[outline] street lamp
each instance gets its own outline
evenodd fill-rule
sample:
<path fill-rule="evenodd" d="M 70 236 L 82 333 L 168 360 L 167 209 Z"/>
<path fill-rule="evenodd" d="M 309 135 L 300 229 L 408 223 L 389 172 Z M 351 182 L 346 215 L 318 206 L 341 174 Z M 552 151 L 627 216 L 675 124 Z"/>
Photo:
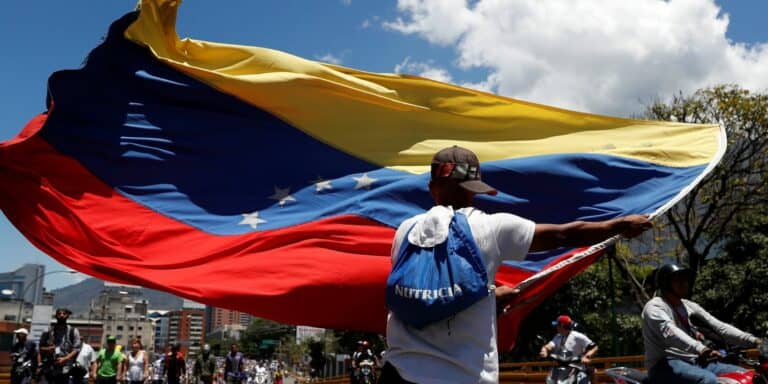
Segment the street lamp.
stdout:
<path fill-rule="evenodd" d="M 20 299 L 19 309 L 17 319 L 17 324 L 21 325 L 22 321 L 21 319 L 23 306 L 25 302 L 25 296 L 30 287 L 34 286 L 37 282 L 37 281 L 41 279 L 45 276 L 58 273 L 64 273 L 75 274 L 79 272 L 70 269 L 68 270 L 60 270 L 50 271 L 45 273 L 41 275 L 37 275 L 28 286 L 26 286 L 22 292 Z M 36 303 L 32 303 L 33 305 Z"/>

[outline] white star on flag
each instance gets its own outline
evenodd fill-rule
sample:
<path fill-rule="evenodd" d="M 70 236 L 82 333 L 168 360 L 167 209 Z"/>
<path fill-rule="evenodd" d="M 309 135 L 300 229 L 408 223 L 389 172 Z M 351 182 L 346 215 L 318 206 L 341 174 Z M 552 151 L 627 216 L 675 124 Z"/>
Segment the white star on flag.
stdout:
<path fill-rule="evenodd" d="M 257 229 L 258 224 L 266 223 L 267 221 L 263 219 L 259 218 L 259 211 L 254 212 L 245 214 L 242 214 L 243 218 L 244 219 L 237 224 L 244 225 L 250 225 L 252 229 Z"/>
<path fill-rule="evenodd" d="M 353 178 L 357 183 L 355 187 L 355 189 L 359 189 L 363 188 L 370 189 L 371 185 L 378 179 L 372 178 L 367 175 L 367 173 L 365 173 L 360 177 L 353 177 Z"/>
<path fill-rule="evenodd" d="M 287 202 L 292 201 L 297 201 L 294 197 L 290 195 L 290 188 L 278 188 L 276 185 L 274 188 L 275 193 L 269 197 L 270 199 L 277 200 L 280 207 L 283 207 Z"/>
<path fill-rule="evenodd" d="M 316 191 L 318 193 L 324 190 L 331 190 L 334 188 L 331 184 L 331 180 L 321 180 L 315 183 Z"/>

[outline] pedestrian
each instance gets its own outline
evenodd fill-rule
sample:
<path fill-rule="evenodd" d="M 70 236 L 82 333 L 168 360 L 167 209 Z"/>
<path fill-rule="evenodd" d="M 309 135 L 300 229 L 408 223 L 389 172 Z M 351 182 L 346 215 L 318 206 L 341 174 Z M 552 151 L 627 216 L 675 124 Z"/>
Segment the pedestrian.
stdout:
<path fill-rule="evenodd" d="M 11 356 L 12 362 L 10 384 L 28 384 L 37 370 L 38 364 L 38 355 L 37 346 L 34 341 L 28 340 L 29 331 L 25 328 L 19 328 L 14 331 L 14 335 L 16 340 L 11 349 Z"/>
<path fill-rule="evenodd" d="M 84 338 L 80 337 L 81 347 L 72 370 L 72 380 L 73 384 L 83 383 L 84 384 L 88 384 L 93 366 L 98 358 L 98 354 L 90 344 L 86 343 Z"/>
<path fill-rule="evenodd" d="M 505 260 L 523 260 L 527 253 L 565 247 L 591 246 L 619 233 L 627 238 L 637 236 L 652 225 L 645 215 L 633 215 L 600 222 L 573 222 L 565 224 L 538 224 L 509 213 L 488 214 L 472 206 L 476 194 L 495 195 L 498 191 L 481 180 L 479 159 L 470 150 L 455 146 L 440 151 L 433 156 L 429 191 L 436 205 L 429 211 L 406 220 L 397 229 L 392 249 L 393 269 L 387 282 L 387 304 L 389 308 L 386 337 L 388 345 L 379 383 L 498 383 L 498 357 L 496 335 L 496 306 L 492 283 L 501 262 Z M 462 267 L 453 271 L 461 275 L 463 284 L 451 284 L 440 278 L 446 275 L 435 272 L 421 273 L 431 268 L 443 267 L 445 259 Z M 426 307 L 434 303 L 447 305 L 440 308 Z M 442 284 L 435 286 L 423 282 Z"/>
<path fill-rule="evenodd" d="M 216 368 L 216 362 L 215 358 L 211 353 L 211 348 L 209 344 L 205 344 L 202 350 L 202 354 L 196 359 L 193 371 L 193 376 L 198 380 L 204 384 L 212 384 L 215 378 Z"/>
<path fill-rule="evenodd" d="M 187 373 L 186 364 L 184 356 L 180 350 L 180 343 L 174 343 L 171 347 L 171 351 L 165 356 L 164 368 L 168 384 L 179 384 L 183 382 L 186 383 L 186 377 Z"/>
<path fill-rule="evenodd" d="M 42 370 L 46 379 L 49 384 L 69 384 L 70 376 L 70 371 L 79 352 L 81 347 L 81 340 L 79 332 L 76 328 L 68 324 L 67 321 L 72 312 L 67 308 L 58 308 L 55 313 L 56 323 L 48 328 L 41 336 L 39 349 L 42 365 Z"/>
<path fill-rule="evenodd" d="M 118 379 L 123 377 L 123 364 L 125 357 L 122 352 L 116 348 L 116 338 L 113 334 L 106 337 L 106 346 L 101 348 L 98 355 L 92 371 L 92 376 L 95 377 L 97 384 L 116 384 Z"/>
<path fill-rule="evenodd" d="M 163 384 L 163 379 L 165 375 L 164 369 L 165 367 L 165 358 L 167 351 L 163 351 L 165 352 L 158 355 L 151 365 L 151 384 Z"/>
<path fill-rule="evenodd" d="M 241 384 L 243 376 L 244 355 L 238 351 L 238 346 L 236 343 L 232 343 L 230 347 L 230 352 L 226 355 L 224 375 L 228 384 Z"/>
<path fill-rule="evenodd" d="M 148 379 L 149 361 L 148 357 L 139 338 L 134 338 L 131 342 L 131 350 L 127 356 L 127 361 L 126 380 L 131 384 L 143 384 Z"/>

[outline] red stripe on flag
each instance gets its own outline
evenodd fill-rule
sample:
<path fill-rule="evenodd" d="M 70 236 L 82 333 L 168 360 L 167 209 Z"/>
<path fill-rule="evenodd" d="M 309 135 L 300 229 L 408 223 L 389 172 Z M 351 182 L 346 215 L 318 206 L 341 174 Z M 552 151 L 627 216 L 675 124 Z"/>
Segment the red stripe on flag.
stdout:
<path fill-rule="evenodd" d="M 0 145 L 0 198 L 16 203 L 2 206 L 7 217 L 33 244 L 65 265 L 95 277 L 153 288 L 212 305 L 239 310 L 283 322 L 324 327 L 384 331 L 386 314 L 383 284 L 390 269 L 390 251 L 394 230 L 367 219 L 351 215 L 335 217 L 284 229 L 232 236 L 211 235 L 157 213 L 123 196 L 99 180 L 74 160 L 58 152 L 38 136 L 31 135 L 45 123 L 45 116 L 41 115 L 32 120 L 24 131 L 25 138 L 14 139 L 14 145 Z"/>

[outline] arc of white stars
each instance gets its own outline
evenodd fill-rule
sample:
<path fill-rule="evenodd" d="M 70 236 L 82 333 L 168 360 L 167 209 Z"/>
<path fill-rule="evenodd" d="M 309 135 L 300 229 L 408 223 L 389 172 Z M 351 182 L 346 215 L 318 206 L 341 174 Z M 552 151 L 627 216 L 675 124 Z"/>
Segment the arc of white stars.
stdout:
<path fill-rule="evenodd" d="M 259 217 L 259 213 L 260 212 L 256 211 L 251 213 L 242 214 L 243 218 L 238 224 L 241 225 L 249 225 L 252 229 L 256 229 L 259 224 L 265 223 L 268 221 Z"/>
<path fill-rule="evenodd" d="M 367 173 L 365 173 L 360 177 L 353 177 L 353 178 L 357 183 L 355 187 L 356 191 L 358 189 L 367 188 L 365 189 L 370 189 L 373 183 L 379 179 L 369 177 Z"/>
<path fill-rule="evenodd" d="M 269 197 L 270 199 L 277 200 L 280 207 L 284 207 L 286 203 L 291 201 L 295 202 L 296 200 L 290 193 L 290 188 L 280 188 L 276 186 L 274 188 L 274 194 Z"/>

